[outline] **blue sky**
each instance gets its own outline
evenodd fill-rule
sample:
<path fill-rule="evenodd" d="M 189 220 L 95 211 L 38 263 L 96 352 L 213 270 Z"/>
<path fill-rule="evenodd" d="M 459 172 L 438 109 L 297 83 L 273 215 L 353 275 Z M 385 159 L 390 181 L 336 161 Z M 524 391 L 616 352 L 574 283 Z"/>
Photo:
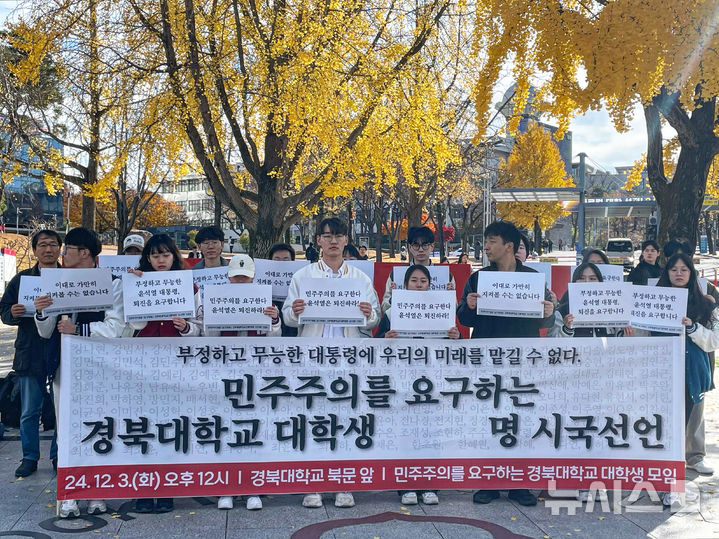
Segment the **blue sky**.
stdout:
<path fill-rule="evenodd" d="M 646 150 L 646 135 L 642 110 L 638 109 L 629 132 L 621 134 L 617 133 L 612 124 L 606 111 L 592 111 L 573 120 L 571 124 L 571 129 L 573 133 L 573 152 L 574 156 L 584 151 L 595 164 L 609 170 L 616 166 L 632 165 Z M 17 0 L 0 0 L 0 25 L 17 4 Z"/>

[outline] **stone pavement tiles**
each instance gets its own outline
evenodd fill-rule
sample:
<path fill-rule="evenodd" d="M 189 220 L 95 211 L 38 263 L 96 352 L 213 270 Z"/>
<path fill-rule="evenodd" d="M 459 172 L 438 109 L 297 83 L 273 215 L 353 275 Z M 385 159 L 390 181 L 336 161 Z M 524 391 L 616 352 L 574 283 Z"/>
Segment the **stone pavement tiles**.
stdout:
<path fill-rule="evenodd" d="M 700 490 L 700 501 L 677 513 L 664 509 L 643 495 L 637 501 L 619 503 L 631 493 L 616 497 L 612 492 L 606 510 L 581 504 L 572 515 L 565 507 L 555 514 L 545 502 L 558 499 L 542 492 L 537 507 L 521 507 L 503 497 L 485 506 L 472 504 L 470 491 L 441 491 L 439 506 L 402 506 L 396 492 L 361 492 L 354 495 L 358 505 L 347 509 L 334 508 L 332 494 L 325 495 L 325 507 L 317 509 L 302 508 L 300 495 L 268 496 L 263 498 L 264 510 L 251 512 L 246 510 L 243 501 L 236 501 L 234 510 L 217 511 L 215 498 L 184 498 L 175 500 L 175 512 L 159 515 L 134 514 L 130 500 L 110 500 L 108 514 L 88 517 L 84 514 L 86 502 L 80 502 L 83 518 L 62 520 L 55 517 L 55 476 L 48 458 L 41 459 L 38 472 L 25 479 L 15 479 L 14 470 L 21 456 L 16 430 L 10 430 L 0 445 L 0 537 L 32 537 L 37 539 L 81 537 L 143 538 L 186 538 L 221 539 L 239 537 L 246 539 L 303 538 L 320 537 L 324 539 L 385 538 L 441 539 L 456 538 L 586 538 L 609 537 L 616 539 L 640 537 L 665 538 L 719 537 L 719 479 L 688 473 Z M 719 465 L 716 455 L 717 431 L 712 431 L 713 454 L 708 463 Z M 46 456 L 49 449 L 49 433 L 42 433 L 42 454 Z M 562 503 L 573 505 L 573 499 L 567 497 Z"/>

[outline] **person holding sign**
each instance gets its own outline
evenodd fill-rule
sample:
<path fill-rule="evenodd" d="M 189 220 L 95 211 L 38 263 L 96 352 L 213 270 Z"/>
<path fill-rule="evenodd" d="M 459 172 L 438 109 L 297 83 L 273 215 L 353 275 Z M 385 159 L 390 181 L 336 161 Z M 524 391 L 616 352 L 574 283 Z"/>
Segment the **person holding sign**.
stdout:
<path fill-rule="evenodd" d="M 547 337 L 591 337 L 624 336 L 634 336 L 634 331 L 631 326 L 627 326 L 620 330 L 614 331 L 605 327 L 583 327 L 573 328 L 574 315 L 569 312 L 569 303 L 568 294 L 564 296 L 566 299 L 565 303 L 560 303 L 556 312 L 554 327 L 548 330 Z M 575 270 L 572 277 L 572 283 L 597 282 L 603 282 L 603 277 L 598 267 L 592 263 L 582 263 Z"/>
<path fill-rule="evenodd" d="M 518 318 L 502 316 L 477 315 L 477 306 L 482 300 L 476 290 L 480 271 L 495 271 L 537 273 L 534 269 L 525 266 L 515 257 L 520 241 L 520 232 L 513 223 L 506 221 L 495 221 L 485 229 L 485 252 L 490 264 L 471 275 L 466 284 L 457 311 L 458 318 L 461 323 L 472 328 L 471 338 L 539 337 L 539 328 L 550 327 L 554 320 L 554 304 L 546 299 L 541 301 L 543 308 L 543 318 Z M 529 506 L 537 505 L 537 498 L 527 489 L 509 490 L 508 498 L 522 505 Z M 481 490 L 474 493 L 473 498 L 474 503 L 485 504 L 500 497 L 499 490 Z"/>
<path fill-rule="evenodd" d="M 411 227 L 408 232 L 408 238 L 409 250 L 411 257 L 410 264 L 428 266 L 433 265 L 429 255 L 433 252 L 435 239 L 434 232 L 428 227 L 424 226 L 422 227 Z M 391 307 L 391 298 L 392 290 L 396 288 L 396 284 L 393 279 L 391 272 L 386 283 L 385 291 L 382 301 L 382 311 L 384 312 Z M 446 290 L 455 290 L 454 278 L 450 272 L 449 277 L 449 281 L 446 286 Z"/>
<path fill-rule="evenodd" d="M 20 419 L 20 435 L 22 450 L 22 460 L 15 472 L 15 477 L 28 477 L 36 471 L 40 456 L 39 427 L 43 404 L 44 396 L 47 391 L 49 373 L 45 359 L 48 351 L 55 353 L 58 345 L 54 342 L 40 337 L 32 316 L 25 316 L 27 308 L 19 300 L 20 281 L 24 277 L 31 276 L 40 278 L 40 268 L 60 268 L 58 261 L 62 240 L 55 230 L 41 230 L 32 236 L 31 247 L 37 261 L 34 266 L 15 275 L 9 283 L 0 301 L 0 318 L 4 324 L 17 327 L 17 333 L 12 367 L 18 376 L 20 387 L 21 414 Z M 55 469 L 57 468 L 57 450 L 56 433 L 52 439 L 50 450 L 50 459 Z M 50 389 L 52 395 L 52 383 Z"/>
<path fill-rule="evenodd" d="M 315 236 L 316 242 L 322 251 L 322 259 L 299 270 L 293 275 L 282 311 L 285 322 L 288 326 L 298 327 L 298 336 L 322 337 L 328 339 L 369 336 L 370 330 L 377 326 L 380 318 L 379 303 L 371 280 L 360 270 L 344 263 L 343 256 L 344 247 L 348 244 L 347 224 L 337 218 L 326 218 L 320 222 Z M 315 278 L 342 279 L 347 278 L 363 281 L 363 299 L 359 304 L 359 309 L 367 321 L 363 327 L 329 324 L 300 324 L 300 316 L 307 307 L 306 301 L 300 298 L 300 284 L 303 279 L 312 279 Z M 335 507 L 352 507 L 355 503 L 352 494 L 348 492 L 338 492 L 335 496 Z M 313 508 L 322 507 L 322 496 L 318 493 L 304 495 L 303 506 Z"/>
<path fill-rule="evenodd" d="M 642 243 L 642 250 L 639 264 L 631 270 L 626 280 L 636 285 L 647 285 L 648 278 L 657 278 L 661 275 L 662 269 L 658 262 L 658 257 L 660 253 L 659 246 L 655 240 L 647 240 Z"/>
<path fill-rule="evenodd" d="M 681 320 L 686 329 L 685 354 L 685 425 L 689 423 L 694 405 L 703 402 L 704 394 L 711 386 L 710 363 L 708 353 L 719 348 L 719 324 L 716 313 L 716 304 L 699 290 L 696 271 L 690 255 L 678 252 L 669 259 L 657 283 L 657 287 L 687 288 L 688 292 L 686 316 Z M 672 507 L 681 503 L 679 493 L 668 492 L 663 495 L 663 505 Z"/>
<path fill-rule="evenodd" d="M 714 470 L 703 461 L 706 455 L 704 409 L 704 399 L 694 405 L 686 429 L 686 459 L 687 467 L 703 475 L 713 475 Z M 671 258 L 674 254 L 682 252 L 690 256 L 694 253 L 686 240 L 677 238 L 669 241 L 663 248 L 663 253 L 666 259 Z M 708 298 L 719 303 L 719 292 L 710 280 L 708 286 Z M 715 351 L 709 352 L 710 370 L 712 377 L 712 383 L 710 389 L 714 389 L 714 381 Z"/>
<path fill-rule="evenodd" d="M 42 310 L 52 305 L 52 300 L 48 294 L 35 299 L 35 306 L 36 310 L 35 321 L 38 333 L 41 337 L 50 341 L 49 346 L 54 346 L 56 350 L 53 355 L 57 362 L 49 367 L 49 373 L 55 385 L 60 383 L 60 344 L 59 333 L 89 334 L 89 328 L 92 323 L 102 322 L 105 318 L 105 311 L 89 312 L 76 312 L 69 315 L 44 315 Z M 96 233 L 84 227 L 78 227 L 69 231 L 65 239 L 65 249 L 63 253 L 64 268 L 96 268 L 96 258 L 102 250 L 102 246 Z M 76 500 L 63 500 L 60 505 L 59 515 L 62 519 L 81 514 Z M 90 500 L 87 508 L 88 514 L 106 513 L 106 503 L 102 500 Z M 114 298 L 117 292 L 117 284 L 113 283 Z M 58 408 L 56 403 L 56 415 L 58 415 Z"/>
<path fill-rule="evenodd" d="M 268 259 L 275 261 L 294 261 L 296 257 L 295 249 L 291 245 L 283 243 L 272 245 L 268 254 Z M 282 313 L 282 307 L 284 302 L 279 300 L 273 300 L 273 304 L 279 309 L 279 314 L 281 322 L 282 332 L 282 336 L 288 336 L 292 337 L 297 336 L 297 328 L 287 326 L 284 321 Z"/>
<path fill-rule="evenodd" d="M 404 287 L 407 290 L 420 291 L 428 291 L 430 287 L 431 277 L 427 268 L 422 265 L 412 265 L 407 269 L 404 279 Z M 375 338 L 396 338 L 399 336 L 396 330 L 390 329 L 391 311 L 391 306 L 382 316 Z M 447 338 L 454 339 L 459 339 L 461 336 L 458 327 L 454 326 L 447 331 Z M 403 501 L 402 503 L 412 503 Z"/>
<path fill-rule="evenodd" d="M 228 265 L 228 261 L 221 256 L 225 238 L 224 233 L 219 227 L 213 226 L 200 228 L 195 238 L 195 242 L 199 245 L 199 249 L 203 256 L 202 260 L 193 266 L 193 269 L 199 269 L 219 267 Z"/>

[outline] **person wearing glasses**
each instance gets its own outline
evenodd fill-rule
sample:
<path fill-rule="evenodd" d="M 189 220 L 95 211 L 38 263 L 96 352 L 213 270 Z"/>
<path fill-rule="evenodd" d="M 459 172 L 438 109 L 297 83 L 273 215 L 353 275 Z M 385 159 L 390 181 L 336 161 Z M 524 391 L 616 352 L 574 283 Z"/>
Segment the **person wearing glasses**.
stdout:
<path fill-rule="evenodd" d="M 89 336 L 92 323 L 105 322 L 105 311 L 73 313 L 67 316 L 55 314 L 51 315 L 44 315 L 42 310 L 53 304 L 50 295 L 44 295 L 35 299 L 34 304 L 36 310 L 35 323 L 39 336 L 47 340 L 49 347 L 54 347 L 53 354 L 54 362 L 48 360 L 48 373 L 54 384 L 59 384 L 60 376 L 59 364 L 60 360 L 60 333 L 72 333 Z M 62 254 L 64 268 L 96 268 L 96 259 L 102 249 L 101 243 L 96 233 L 84 227 L 78 227 L 69 231 L 65 239 L 65 248 Z M 60 518 L 77 517 L 81 514 L 76 500 L 62 500 L 59 512 Z M 88 514 L 104 513 L 107 509 L 104 500 L 90 500 L 87 509 Z M 118 336 L 116 330 L 121 333 L 124 323 L 119 320 L 109 336 Z M 121 291 L 120 284 L 113 284 L 113 293 L 116 298 Z M 57 402 L 55 408 L 57 415 L 58 407 Z M 72 326 L 73 330 L 69 331 L 68 326 Z"/>
<path fill-rule="evenodd" d="M 201 228 L 195 237 L 195 241 L 198 245 L 203 257 L 204 258 L 191 269 L 215 268 L 214 267 L 226 266 L 230 263 L 221 256 L 225 238 L 224 233 L 219 227 L 213 226 Z"/>
<path fill-rule="evenodd" d="M 371 279 L 360 270 L 345 263 L 343 259 L 343 252 L 348 243 L 347 224 L 337 218 L 325 218 L 319 224 L 315 239 L 322 252 L 322 258 L 318 261 L 302 268 L 293 275 L 282 310 L 285 323 L 289 326 L 298 328 L 298 337 L 321 337 L 327 341 L 345 338 L 371 336 L 370 332 L 380 321 L 379 303 Z M 364 284 L 363 296 L 366 300 L 359 302 L 359 308 L 366 319 L 366 326 L 356 327 L 331 324 L 301 324 L 299 318 L 306 308 L 306 302 L 299 298 L 300 281 L 309 278 L 350 278 L 362 280 Z M 353 507 L 355 503 L 352 493 L 339 491 L 335 496 L 335 507 Z M 318 493 L 304 495 L 303 507 L 316 508 L 322 507 L 322 496 Z"/>
<path fill-rule="evenodd" d="M 22 451 L 22 460 L 15 472 L 15 477 L 28 477 L 36 471 L 40 457 L 39 426 L 44 397 L 47 390 L 48 374 L 45 361 L 46 350 L 49 345 L 49 341 L 40 337 L 32 317 L 24 317 L 27 308 L 19 301 L 20 280 L 24 276 L 40 276 L 40 268 L 60 268 L 58 261 L 62 240 L 55 230 L 41 230 L 32 237 L 31 244 L 33 254 L 37 261 L 34 266 L 15 275 L 9 283 L 0 301 L 0 318 L 4 324 L 17 327 L 13 368 L 19 379 L 21 407 L 20 426 L 20 435 Z M 53 435 L 49 456 L 55 471 L 57 468 L 57 446 L 55 433 Z"/>
<path fill-rule="evenodd" d="M 408 238 L 409 252 L 411 256 L 408 262 L 408 266 L 412 264 L 427 266 L 433 265 L 430 256 L 434 248 L 434 232 L 426 226 L 420 227 L 411 227 L 408 232 Z M 382 301 L 382 312 L 386 312 L 391 306 L 391 300 L 392 290 L 397 287 L 392 278 L 392 273 L 390 273 L 386 285 Z M 450 273 L 447 285 L 447 290 L 455 290 L 455 283 L 452 274 Z"/>

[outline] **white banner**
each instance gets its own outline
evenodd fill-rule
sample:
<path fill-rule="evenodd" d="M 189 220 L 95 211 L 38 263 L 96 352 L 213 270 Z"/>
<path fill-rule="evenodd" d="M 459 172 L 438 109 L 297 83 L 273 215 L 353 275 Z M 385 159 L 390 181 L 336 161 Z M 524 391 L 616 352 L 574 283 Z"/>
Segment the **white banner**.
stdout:
<path fill-rule="evenodd" d="M 97 261 L 98 267 L 105 268 L 109 268 L 114 276 L 121 277 L 127 273 L 129 269 L 133 269 L 138 268 L 141 255 L 99 255 Z"/>
<path fill-rule="evenodd" d="M 227 266 L 219 266 L 221 267 L 196 269 L 192 269 L 193 282 L 197 288 L 202 302 L 205 285 L 226 284 L 230 283 L 229 279 Z"/>
<path fill-rule="evenodd" d="M 255 274 L 254 283 L 259 284 L 271 285 L 273 290 L 273 300 L 282 300 L 286 299 L 290 282 L 295 272 L 309 264 L 308 260 L 282 261 L 278 261 L 262 259 L 255 259 Z"/>
<path fill-rule="evenodd" d="M 688 292 L 686 288 L 663 287 L 634 285 L 632 295 L 632 303 L 631 324 L 634 328 L 678 334 L 684 333 L 684 327 L 681 322 L 686 315 Z"/>
<path fill-rule="evenodd" d="M 633 285 L 628 283 L 611 282 L 577 282 L 568 284 L 569 312 L 574 316 L 573 327 L 623 327 L 629 325 L 631 318 Z"/>
<path fill-rule="evenodd" d="M 431 265 L 425 266 L 428 270 L 431 278 L 429 290 L 446 290 L 446 286 L 449 282 L 449 267 L 446 265 Z M 393 269 L 393 280 L 396 285 L 396 289 L 404 289 L 404 282 L 405 276 L 408 266 L 395 266 Z"/>
<path fill-rule="evenodd" d="M 456 291 L 430 291 L 394 290 L 392 296 L 392 302 L 390 327 L 402 336 L 445 337 L 449 329 L 455 326 L 456 312 Z"/>
<path fill-rule="evenodd" d="M 478 271 L 478 278 L 477 291 L 480 295 L 477 301 L 477 314 L 512 317 L 543 318 L 543 306 L 541 302 L 544 298 L 545 282 L 545 274 L 530 272 Z"/>
<path fill-rule="evenodd" d="M 59 398 L 59 439 L 58 498 L 124 498 L 428 488 L 547 488 L 548 481 L 557 480 L 557 488 L 588 488 L 591 482 L 620 480 L 624 489 L 647 480 L 663 491 L 684 477 L 684 394 L 683 337 L 600 339 L 481 339 L 471 340 L 361 339 L 269 338 L 147 338 L 100 340 L 64 335 Z"/>
<path fill-rule="evenodd" d="M 345 264 L 355 267 L 364 273 L 369 277 L 371 281 L 374 281 L 374 266 L 375 262 L 371 260 L 344 260 Z"/>
<path fill-rule="evenodd" d="M 306 302 L 305 310 L 300 314 L 299 319 L 300 324 L 312 323 L 331 324 L 346 326 L 366 326 L 366 318 L 362 313 L 359 307 L 359 303 L 368 299 L 363 297 L 365 286 L 364 280 L 357 278 L 308 278 L 299 280 L 299 298 Z"/>
<path fill-rule="evenodd" d="M 34 317 L 36 311 L 34 305 L 35 298 L 44 295 L 42 283 L 42 279 L 40 276 L 22 275 L 20 278 L 20 282 L 18 292 L 18 303 L 25 305 L 26 310 L 22 317 Z"/>
<path fill-rule="evenodd" d="M 271 318 L 263 313 L 264 308 L 272 305 L 272 288 L 268 285 L 260 285 L 249 283 L 232 283 L 225 285 L 209 285 L 205 287 L 203 303 L 203 325 L 205 329 L 226 330 L 256 330 L 268 332 L 271 328 Z"/>
<path fill-rule="evenodd" d="M 158 271 L 144 272 L 141 278 L 129 272 L 123 279 L 123 291 L 125 322 L 138 321 L 167 320 L 175 316 L 183 318 L 191 318 L 195 316 L 194 288 L 191 270 L 174 270 L 172 271 Z"/>
<path fill-rule="evenodd" d="M 112 283 L 112 274 L 108 268 L 88 268 L 78 269 L 56 268 L 40 268 L 44 294 L 51 296 L 53 304 L 43 310 L 43 314 L 47 315 L 59 313 L 87 312 L 95 312 L 108 310 L 113 306 Z"/>

